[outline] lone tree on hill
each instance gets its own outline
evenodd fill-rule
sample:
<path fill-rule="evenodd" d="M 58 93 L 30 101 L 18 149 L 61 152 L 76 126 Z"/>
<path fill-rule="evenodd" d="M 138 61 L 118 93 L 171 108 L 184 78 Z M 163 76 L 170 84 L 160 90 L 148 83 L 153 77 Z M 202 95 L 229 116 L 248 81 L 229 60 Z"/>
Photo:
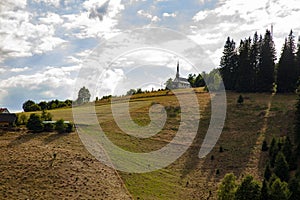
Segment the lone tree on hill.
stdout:
<path fill-rule="evenodd" d="M 78 93 L 78 97 L 76 101 L 78 104 L 81 104 L 89 102 L 90 100 L 91 95 L 88 89 L 84 86 L 84 87 L 81 88 Z"/>

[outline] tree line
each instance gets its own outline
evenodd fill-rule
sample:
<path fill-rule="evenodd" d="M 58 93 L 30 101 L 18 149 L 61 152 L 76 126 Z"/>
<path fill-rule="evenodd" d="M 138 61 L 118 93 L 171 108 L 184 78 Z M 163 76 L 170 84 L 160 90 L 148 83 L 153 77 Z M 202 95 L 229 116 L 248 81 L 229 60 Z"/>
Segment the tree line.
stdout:
<path fill-rule="evenodd" d="M 23 103 L 22 107 L 25 112 L 27 112 L 49 110 L 60 108 L 72 107 L 72 104 L 77 105 L 81 105 L 81 104 L 89 102 L 90 100 L 91 95 L 88 89 L 84 86 L 79 90 L 78 94 L 78 98 L 74 101 L 68 99 L 64 101 L 57 100 L 52 100 L 47 102 L 45 101 L 41 101 L 38 103 L 37 103 L 32 100 L 27 100 L 27 101 Z"/>
<path fill-rule="evenodd" d="M 292 30 L 285 40 L 280 57 L 279 62 L 275 63 L 277 59 L 276 56 L 275 45 L 270 31 L 267 29 L 264 36 L 255 33 L 252 40 L 250 37 L 240 41 L 239 47 L 236 47 L 236 43 L 229 36 L 226 41 L 220 63 L 220 67 L 219 69 L 226 89 L 241 92 L 271 92 L 275 90 L 280 93 L 293 92 L 297 89 L 297 83 L 300 73 L 300 39 L 298 39 L 297 49 L 295 42 L 295 37 Z"/>

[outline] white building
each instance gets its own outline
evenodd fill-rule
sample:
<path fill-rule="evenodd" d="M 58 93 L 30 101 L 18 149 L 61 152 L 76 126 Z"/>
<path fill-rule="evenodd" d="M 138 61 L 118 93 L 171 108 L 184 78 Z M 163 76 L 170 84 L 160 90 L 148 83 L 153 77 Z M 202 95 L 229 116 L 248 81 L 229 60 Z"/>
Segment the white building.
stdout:
<path fill-rule="evenodd" d="M 179 72 L 179 62 L 177 62 L 177 71 L 175 79 L 173 81 L 173 88 L 176 89 L 185 88 L 189 88 L 191 87 L 190 84 L 186 78 L 184 78 L 180 77 Z"/>

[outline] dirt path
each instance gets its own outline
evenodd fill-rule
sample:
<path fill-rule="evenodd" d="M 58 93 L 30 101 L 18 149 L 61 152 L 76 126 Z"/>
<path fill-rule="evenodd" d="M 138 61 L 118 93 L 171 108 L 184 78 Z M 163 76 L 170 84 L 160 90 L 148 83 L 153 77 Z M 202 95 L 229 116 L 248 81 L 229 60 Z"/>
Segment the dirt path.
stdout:
<path fill-rule="evenodd" d="M 244 171 L 244 173 L 242 173 L 243 176 L 249 174 L 250 174 L 255 177 L 254 178 L 258 180 L 262 180 L 263 176 L 263 170 L 260 169 L 263 167 L 264 167 L 264 159 L 261 159 L 265 156 L 261 150 L 264 139 L 265 141 L 265 136 L 268 126 L 268 119 L 270 112 L 271 107 L 272 105 L 272 101 L 275 94 L 276 93 L 272 93 L 272 95 L 271 95 L 266 109 L 265 112 L 263 120 L 263 125 L 261 129 L 260 130 L 259 135 L 256 142 L 255 146 L 254 146 L 252 151 L 248 162 Z"/>
<path fill-rule="evenodd" d="M 116 171 L 103 165 L 87 152 L 76 133 L 67 134 L 45 133 L 36 134 L 28 133 L 24 130 L 16 132 L 0 132 L 0 199 L 131 199 L 130 195 L 125 187 L 123 182 Z"/>

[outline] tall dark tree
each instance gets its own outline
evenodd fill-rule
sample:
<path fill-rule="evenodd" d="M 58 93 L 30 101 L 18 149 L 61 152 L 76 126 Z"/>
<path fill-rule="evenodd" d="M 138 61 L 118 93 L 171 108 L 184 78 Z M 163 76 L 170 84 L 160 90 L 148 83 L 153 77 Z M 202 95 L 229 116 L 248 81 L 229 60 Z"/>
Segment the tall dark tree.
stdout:
<path fill-rule="evenodd" d="M 257 181 L 254 180 L 253 177 L 248 175 L 248 176 L 245 177 L 242 182 L 237 189 L 235 196 L 235 200 L 247 200 L 249 199 L 254 200 L 259 200 L 260 198 L 261 190 L 260 186 Z"/>
<path fill-rule="evenodd" d="M 257 32 L 255 32 L 253 39 L 253 41 L 251 46 L 249 58 L 250 62 L 250 66 L 252 70 L 251 78 L 252 76 L 251 83 L 251 90 L 252 92 L 256 92 L 258 87 L 257 83 L 258 83 L 259 65 L 260 47 L 260 43 L 261 41 L 258 36 Z"/>
<path fill-rule="evenodd" d="M 294 92 L 296 88 L 298 77 L 298 71 L 296 65 L 296 58 L 295 54 L 296 50 L 293 33 L 292 30 L 291 31 L 283 46 L 281 55 L 278 66 L 277 77 L 277 92 L 283 93 L 286 92 Z"/>
<path fill-rule="evenodd" d="M 288 181 L 289 179 L 289 166 L 283 153 L 281 151 L 277 154 L 274 166 L 274 172 L 281 180 L 282 181 Z"/>
<path fill-rule="evenodd" d="M 294 124 L 294 131 L 297 147 L 297 154 L 300 155 L 300 96 L 299 94 L 298 99 L 296 105 L 295 119 Z"/>
<path fill-rule="evenodd" d="M 249 38 L 250 39 L 246 39 L 240 43 L 238 61 L 238 67 L 236 83 L 236 87 L 235 87 L 238 92 L 247 92 L 251 91 L 252 85 L 253 70 L 251 68 L 249 56 L 250 55 L 250 51 L 251 39 Z"/>
<path fill-rule="evenodd" d="M 266 180 L 263 180 L 262 188 L 261 189 L 260 200 L 269 200 L 269 188 Z"/>
<path fill-rule="evenodd" d="M 298 72 L 298 79 L 297 86 L 299 86 L 300 82 L 299 83 L 300 69 L 300 35 L 298 38 L 297 48 L 296 57 L 296 68 Z"/>
<path fill-rule="evenodd" d="M 223 54 L 222 58 L 221 56 L 220 68 L 220 72 L 226 89 L 229 90 L 234 90 L 235 88 L 236 82 L 236 78 L 237 74 L 236 74 L 238 66 L 238 58 L 236 49 L 235 44 L 235 42 L 228 37 L 224 47 Z"/>
<path fill-rule="evenodd" d="M 275 71 L 275 65 L 276 55 L 275 46 L 273 41 L 272 36 L 269 30 L 267 30 L 261 43 L 260 53 L 259 58 L 259 69 L 258 78 L 257 85 L 258 83 L 258 88 L 257 88 L 259 92 L 270 92 L 273 90 L 273 86 L 275 78 L 274 79 Z"/>

